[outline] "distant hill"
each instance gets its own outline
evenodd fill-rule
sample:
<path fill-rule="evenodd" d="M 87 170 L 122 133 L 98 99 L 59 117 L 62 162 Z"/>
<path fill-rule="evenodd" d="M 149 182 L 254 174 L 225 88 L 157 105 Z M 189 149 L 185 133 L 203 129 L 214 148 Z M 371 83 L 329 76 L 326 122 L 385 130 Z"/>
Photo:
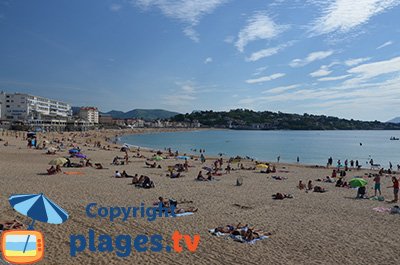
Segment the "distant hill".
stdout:
<path fill-rule="evenodd" d="M 400 117 L 397 117 L 393 119 L 388 121 L 388 123 L 400 123 Z"/>
<path fill-rule="evenodd" d="M 175 116 L 179 114 L 180 113 L 159 109 L 136 109 L 126 112 L 119 111 L 113 110 L 105 113 L 101 113 L 104 114 L 111 115 L 113 118 L 120 119 L 137 118 L 141 118 L 145 120 L 167 119 L 168 119 Z"/>
<path fill-rule="evenodd" d="M 181 114 L 172 118 L 173 121 L 198 121 L 204 126 L 223 128 L 254 130 L 391 130 L 400 130 L 400 124 L 389 123 L 385 123 L 377 121 L 366 121 L 350 120 L 321 115 L 301 114 L 278 113 L 267 111 L 259 112 L 243 109 L 237 109 L 226 112 L 221 112 L 207 111 L 193 112 L 190 114 Z"/>

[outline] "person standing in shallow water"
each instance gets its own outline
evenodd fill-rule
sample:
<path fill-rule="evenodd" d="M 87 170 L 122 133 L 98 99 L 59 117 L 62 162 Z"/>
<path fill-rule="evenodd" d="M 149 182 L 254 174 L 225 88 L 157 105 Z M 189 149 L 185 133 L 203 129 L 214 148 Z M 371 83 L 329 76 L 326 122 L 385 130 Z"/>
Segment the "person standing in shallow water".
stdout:
<path fill-rule="evenodd" d="M 299 163 L 300 159 L 299 161 L 299 156 L 297 156 L 297 163 Z"/>

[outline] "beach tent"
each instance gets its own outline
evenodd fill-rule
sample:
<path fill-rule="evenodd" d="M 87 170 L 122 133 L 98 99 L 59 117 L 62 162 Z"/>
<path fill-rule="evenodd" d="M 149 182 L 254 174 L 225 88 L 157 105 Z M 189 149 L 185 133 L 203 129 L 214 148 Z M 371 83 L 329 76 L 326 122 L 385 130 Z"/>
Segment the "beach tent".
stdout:
<path fill-rule="evenodd" d="M 191 158 L 187 156 L 178 156 L 175 158 L 183 160 L 188 160 Z"/>
<path fill-rule="evenodd" d="M 49 162 L 49 165 L 61 165 L 59 166 L 63 165 L 69 161 L 65 158 L 61 157 L 58 158 L 54 159 Z"/>

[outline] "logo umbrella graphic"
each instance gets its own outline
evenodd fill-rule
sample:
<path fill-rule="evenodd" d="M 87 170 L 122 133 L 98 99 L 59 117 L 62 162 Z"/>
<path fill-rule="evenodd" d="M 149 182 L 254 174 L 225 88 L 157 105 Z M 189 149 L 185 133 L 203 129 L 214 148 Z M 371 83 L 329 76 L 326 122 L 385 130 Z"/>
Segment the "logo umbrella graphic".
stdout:
<path fill-rule="evenodd" d="M 35 221 L 38 221 L 53 224 L 60 224 L 66 221 L 69 217 L 67 212 L 59 206 L 46 197 L 43 193 L 39 194 L 25 194 L 13 195 L 9 197 L 9 201 L 12 207 L 17 211 L 22 214 L 31 218 L 33 222 L 29 225 L 28 230 L 33 230 Z M 29 241 L 30 236 L 28 236 L 23 252 L 25 252 L 27 246 Z"/>

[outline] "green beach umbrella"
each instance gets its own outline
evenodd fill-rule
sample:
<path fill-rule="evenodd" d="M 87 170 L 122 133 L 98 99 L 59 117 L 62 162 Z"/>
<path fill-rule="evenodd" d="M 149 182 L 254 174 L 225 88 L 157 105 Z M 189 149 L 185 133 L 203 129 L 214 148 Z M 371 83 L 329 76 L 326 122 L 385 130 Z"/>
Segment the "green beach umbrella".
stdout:
<path fill-rule="evenodd" d="M 367 185 L 368 183 L 365 179 L 361 178 L 354 178 L 350 180 L 349 183 L 352 188 L 363 187 Z"/>
<path fill-rule="evenodd" d="M 158 161 L 164 160 L 163 159 L 163 157 L 156 155 L 158 156 L 153 157 L 153 160 Z"/>

